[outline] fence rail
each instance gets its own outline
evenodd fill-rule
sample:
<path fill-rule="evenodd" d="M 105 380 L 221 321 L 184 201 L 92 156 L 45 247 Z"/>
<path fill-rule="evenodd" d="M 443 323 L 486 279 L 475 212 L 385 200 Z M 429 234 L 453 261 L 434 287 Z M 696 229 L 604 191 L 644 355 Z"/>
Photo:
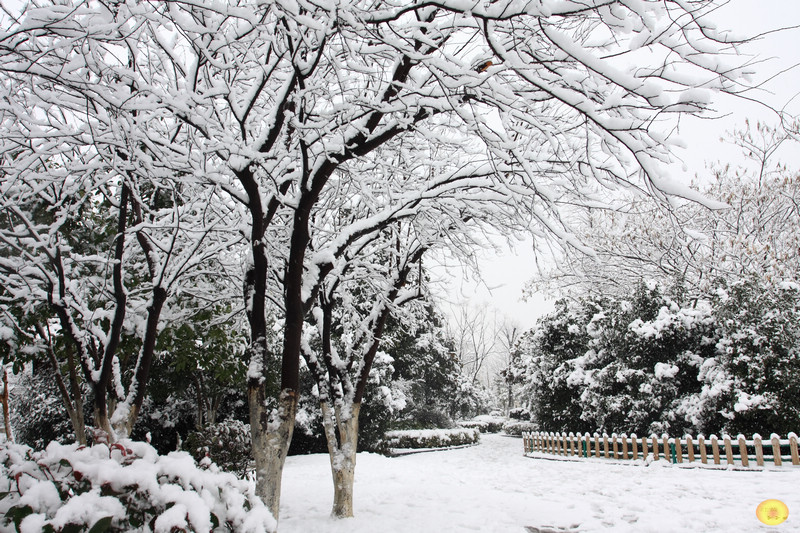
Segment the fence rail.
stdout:
<path fill-rule="evenodd" d="M 749 440 L 740 434 L 734 439 L 727 435 L 720 438 L 712 434 L 708 439 L 701 435 L 696 438 L 689 436 L 674 438 L 666 436 L 639 437 L 635 435 L 579 434 L 533 432 L 523 434 L 524 454 L 540 453 L 570 457 L 589 457 L 622 460 L 666 460 L 676 464 L 691 463 L 722 465 L 734 465 L 743 467 L 788 466 L 800 466 L 797 435 L 791 432 L 785 440 L 774 434 L 767 440 L 756 434 Z"/>

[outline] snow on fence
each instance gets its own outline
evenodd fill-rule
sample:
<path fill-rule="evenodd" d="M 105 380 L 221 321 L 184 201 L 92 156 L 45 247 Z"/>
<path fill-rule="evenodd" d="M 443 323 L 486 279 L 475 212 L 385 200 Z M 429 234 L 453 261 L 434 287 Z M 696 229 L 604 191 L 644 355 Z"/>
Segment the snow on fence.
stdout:
<path fill-rule="evenodd" d="M 523 434 L 524 454 L 540 453 L 572 457 L 588 457 L 623 460 L 666 460 L 676 464 L 697 463 L 708 465 L 731 465 L 746 467 L 763 467 L 768 464 L 776 467 L 787 466 L 800 466 L 800 457 L 798 453 L 798 436 L 791 432 L 786 440 L 775 434 L 766 440 L 756 433 L 750 441 L 740 434 L 735 440 L 725 434 L 721 439 L 712 434 L 707 440 L 703 435 L 696 438 L 689 436 L 678 438 L 652 436 L 639 438 L 635 435 L 600 435 L 532 432 Z"/>

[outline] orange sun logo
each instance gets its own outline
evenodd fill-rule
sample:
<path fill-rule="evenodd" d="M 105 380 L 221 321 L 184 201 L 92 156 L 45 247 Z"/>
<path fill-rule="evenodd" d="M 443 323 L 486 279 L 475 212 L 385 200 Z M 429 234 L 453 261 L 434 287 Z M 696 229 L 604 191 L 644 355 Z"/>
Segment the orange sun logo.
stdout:
<path fill-rule="evenodd" d="M 763 523 L 769 525 L 778 525 L 784 522 L 788 517 L 788 506 L 782 501 L 774 499 L 769 499 L 760 503 L 756 510 L 756 517 Z"/>

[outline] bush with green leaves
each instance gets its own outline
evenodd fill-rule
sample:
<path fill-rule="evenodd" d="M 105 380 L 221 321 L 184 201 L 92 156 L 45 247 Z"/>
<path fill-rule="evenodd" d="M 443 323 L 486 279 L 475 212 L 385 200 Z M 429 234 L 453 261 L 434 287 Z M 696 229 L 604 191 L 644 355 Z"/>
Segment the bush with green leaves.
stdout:
<path fill-rule="evenodd" d="M 190 433 L 184 443 L 184 447 L 198 462 L 207 457 L 223 470 L 234 473 L 243 478 L 248 470 L 252 456 L 251 451 L 251 445 L 250 426 L 237 420 L 230 419 Z"/>
<path fill-rule="evenodd" d="M 254 484 L 221 471 L 208 460 L 198 465 L 186 452 L 174 452 L 162 457 L 148 443 L 122 441 L 109 447 L 102 444 L 90 447 L 52 443 L 44 451 L 36 452 L 26 446 L 8 443 L 0 444 L 0 530 L 26 532 L 168 532 L 177 531 L 213 532 L 230 531 L 260 533 L 275 532 L 276 523 L 269 511 L 255 494 Z"/>

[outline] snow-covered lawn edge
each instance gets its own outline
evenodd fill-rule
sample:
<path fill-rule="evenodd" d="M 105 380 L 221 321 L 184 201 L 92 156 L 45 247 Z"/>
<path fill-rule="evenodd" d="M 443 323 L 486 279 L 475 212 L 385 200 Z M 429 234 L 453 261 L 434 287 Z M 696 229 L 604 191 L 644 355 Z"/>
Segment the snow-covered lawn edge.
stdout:
<path fill-rule="evenodd" d="M 527 458 L 561 462 L 566 462 L 603 464 L 619 466 L 631 466 L 665 468 L 692 469 L 755 472 L 767 471 L 772 472 L 787 472 L 791 468 L 783 467 L 777 467 L 770 465 L 745 467 L 740 465 L 718 464 L 705 464 L 698 461 L 692 462 L 675 463 L 662 459 L 655 461 L 650 457 L 646 460 L 639 459 L 633 460 L 628 460 L 598 457 L 563 456 L 547 454 L 539 452 L 528 452 L 523 454 Z"/>
<path fill-rule="evenodd" d="M 234 531 L 257 533 L 273 533 L 277 523 L 256 494 L 254 484 L 221 471 L 207 459 L 200 467 L 187 452 L 174 452 L 162 457 L 147 443 L 126 441 L 109 446 L 101 444 L 90 447 L 52 443 L 43 451 L 36 452 L 26 446 L 7 443 L 0 444 L 0 530 L 15 529 L 21 533 L 47 531 L 60 531 L 67 526 L 84 527 L 90 531 L 104 531 L 111 527 L 118 531 L 145 532 L 166 532 L 188 530 L 197 532 Z"/>
<path fill-rule="evenodd" d="M 456 450 L 476 446 L 478 442 L 471 444 L 467 444 L 456 446 L 451 446 L 443 447 L 407 449 L 397 448 L 390 448 L 387 454 L 391 457 L 398 457 L 408 455 L 424 453 L 438 452 Z"/>
<path fill-rule="evenodd" d="M 385 434 L 384 439 L 387 449 L 422 449 L 445 448 L 476 444 L 480 437 L 480 431 L 472 428 L 454 428 L 450 429 L 407 430 L 390 431 Z"/>

